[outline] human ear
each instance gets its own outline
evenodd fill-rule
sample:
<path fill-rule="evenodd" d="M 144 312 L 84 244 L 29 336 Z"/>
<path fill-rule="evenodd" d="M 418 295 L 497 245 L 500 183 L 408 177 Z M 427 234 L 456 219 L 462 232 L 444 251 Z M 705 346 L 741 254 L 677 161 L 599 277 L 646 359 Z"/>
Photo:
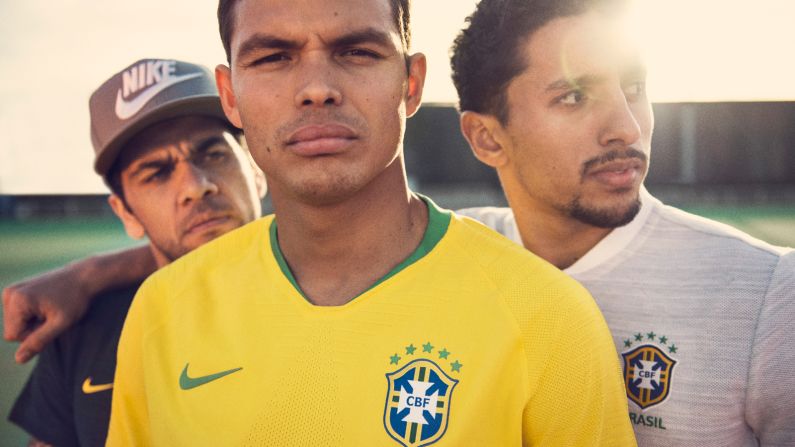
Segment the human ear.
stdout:
<path fill-rule="evenodd" d="M 497 119 L 493 116 L 470 111 L 466 111 L 461 114 L 460 121 L 460 125 L 461 131 L 468 142 L 475 157 L 483 163 L 494 168 L 499 168 L 505 165 L 509 160 L 503 144 L 501 142 L 502 126 Z"/>
<path fill-rule="evenodd" d="M 223 64 L 216 65 L 215 71 L 216 83 L 224 112 L 230 122 L 237 128 L 242 129 L 242 124 L 237 106 L 237 102 L 233 90 L 231 76 L 231 69 Z"/>
<path fill-rule="evenodd" d="M 123 223 L 125 230 L 129 237 L 138 240 L 146 236 L 146 232 L 142 224 L 127 206 L 123 199 L 115 194 L 111 194 L 108 199 L 108 202 L 114 212 Z"/>
<path fill-rule="evenodd" d="M 419 108 L 421 104 L 427 67 L 425 55 L 421 53 L 417 53 L 409 56 L 408 75 L 408 83 L 406 95 L 406 111 L 407 117 L 413 116 Z"/>

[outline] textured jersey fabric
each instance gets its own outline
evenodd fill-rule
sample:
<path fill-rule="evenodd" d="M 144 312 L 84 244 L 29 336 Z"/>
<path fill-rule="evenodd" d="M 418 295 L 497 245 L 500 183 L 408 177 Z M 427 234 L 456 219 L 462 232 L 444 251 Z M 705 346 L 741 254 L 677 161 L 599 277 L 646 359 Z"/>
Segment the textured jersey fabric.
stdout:
<path fill-rule="evenodd" d="M 65 332 L 39 354 L 37 363 L 10 414 L 9 419 L 35 438 L 55 446 L 104 446 L 109 424 L 112 391 L 109 386 L 113 381 L 116 362 L 116 349 L 125 317 L 138 285 L 109 292 L 97 297 L 87 313 L 77 324 Z"/>
<path fill-rule="evenodd" d="M 616 229 L 567 271 L 591 292 L 608 322 L 623 365 L 631 420 L 640 446 L 726 447 L 739 446 L 795 446 L 795 347 L 791 334 L 795 333 L 795 253 L 788 249 L 773 247 L 725 225 L 666 206 L 643 191 L 641 212 L 628 226 Z M 477 219 L 520 243 L 513 215 L 508 208 L 465 209 L 461 213 Z"/>
<path fill-rule="evenodd" d="M 389 276 L 342 307 L 321 307 L 310 304 L 296 287 L 272 235 L 273 217 L 264 218 L 210 242 L 153 275 L 141 288 L 129 313 L 120 344 L 108 445 L 424 446 L 596 446 L 635 445 L 610 334 L 593 300 L 581 286 L 560 271 L 478 223 L 437 209 L 429 202 L 430 224 L 418 252 Z"/>

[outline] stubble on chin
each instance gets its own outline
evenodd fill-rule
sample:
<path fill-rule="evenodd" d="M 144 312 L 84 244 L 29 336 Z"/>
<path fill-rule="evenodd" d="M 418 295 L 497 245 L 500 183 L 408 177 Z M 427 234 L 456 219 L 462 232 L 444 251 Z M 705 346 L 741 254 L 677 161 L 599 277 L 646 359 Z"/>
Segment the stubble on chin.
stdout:
<path fill-rule="evenodd" d="M 294 185 L 293 187 L 294 195 L 303 203 L 314 206 L 331 206 L 342 202 L 356 192 L 361 186 L 359 181 L 352 176 L 345 176 L 343 175 L 333 176 L 326 172 L 326 175 L 322 175 Z"/>
<path fill-rule="evenodd" d="M 600 206 L 596 204 L 588 204 L 584 203 L 581 196 L 576 197 L 566 205 L 566 213 L 571 217 L 583 223 L 600 228 L 606 228 L 611 229 L 623 226 L 629 223 L 633 220 L 640 210 L 641 206 L 639 195 L 636 194 L 635 198 L 626 204 Z"/>

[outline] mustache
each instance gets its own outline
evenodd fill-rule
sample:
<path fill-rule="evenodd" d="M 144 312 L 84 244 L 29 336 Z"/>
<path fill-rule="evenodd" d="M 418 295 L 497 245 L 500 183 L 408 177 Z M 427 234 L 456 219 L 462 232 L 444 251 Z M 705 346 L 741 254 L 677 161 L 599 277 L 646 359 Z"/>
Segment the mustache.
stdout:
<path fill-rule="evenodd" d="M 599 166 L 616 160 L 630 159 L 635 158 L 645 163 L 649 160 L 646 154 L 634 148 L 630 148 L 623 150 L 612 150 L 601 155 L 588 160 L 583 163 L 581 174 L 584 176 L 590 171 Z"/>

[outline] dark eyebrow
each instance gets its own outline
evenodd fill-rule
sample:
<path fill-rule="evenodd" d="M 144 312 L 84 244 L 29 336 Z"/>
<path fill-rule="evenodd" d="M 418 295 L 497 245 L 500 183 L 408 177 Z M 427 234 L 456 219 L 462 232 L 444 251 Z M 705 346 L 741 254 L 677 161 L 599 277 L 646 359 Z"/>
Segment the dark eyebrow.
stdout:
<path fill-rule="evenodd" d="M 329 43 L 333 47 L 346 47 L 366 43 L 371 43 L 382 46 L 388 47 L 392 46 L 392 40 L 389 34 L 375 28 L 366 28 L 364 29 L 352 31 L 334 39 Z"/>
<path fill-rule="evenodd" d="M 136 166 L 130 174 L 130 178 L 133 179 L 140 176 L 148 170 L 157 170 L 169 167 L 175 163 L 174 158 L 168 155 L 164 157 L 159 157 L 155 159 L 147 161 L 142 162 Z"/>
<path fill-rule="evenodd" d="M 238 59 L 242 58 L 255 51 L 265 49 L 270 49 L 293 50 L 301 47 L 302 45 L 297 41 L 280 38 L 269 34 L 257 33 L 252 36 L 242 43 L 238 51 L 237 56 Z"/>
<path fill-rule="evenodd" d="M 557 80 L 548 85 L 545 89 L 545 91 L 549 92 L 572 89 L 571 88 L 589 85 L 597 83 L 604 78 L 600 76 L 590 75 L 586 75 L 575 78 L 566 77 Z"/>

